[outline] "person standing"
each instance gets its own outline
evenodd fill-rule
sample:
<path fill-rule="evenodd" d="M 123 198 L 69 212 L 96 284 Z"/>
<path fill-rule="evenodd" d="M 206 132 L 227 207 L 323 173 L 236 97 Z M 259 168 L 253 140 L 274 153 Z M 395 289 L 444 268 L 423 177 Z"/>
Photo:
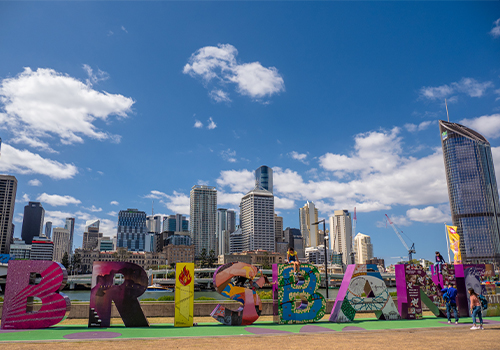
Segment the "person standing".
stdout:
<path fill-rule="evenodd" d="M 473 326 L 469 329 L 474 330 L 480 329 L 483 330 L 483 324 L 482 313 L 481 304 L 479 300 L 479 298 L 476 292 L 471 288 L 469 288 L 468 291 L 470 295 L 470 309 L 472 316 L 473 322 Z M 476 317 L 478 317 L 480 322 L 480 326 L 478 328 L 476 325 Z"/>
<path fill-rule="evenodd" d="M 444 292 L 443 298 L 446 302 L 446 308 L 447 314 L 448 324 L 451 324 L 451 311 L 453 310 L 455 320 L 455 324 L 458 324 L 458 320 L 459 320 L 456 301 L 457 291 L 456 287 L 455 289 L 451 284 L 448 284 L 448 288 L 441 289 L 443 293 Z"/>
<path fill-rule="evenodd" d="M 436 274 L 441 273 L 442 269 L 442 264 L 446 263 L 443 257 L 439 252 L 440 251 L 436 251 L 435 254 L 434 273 Z"/>

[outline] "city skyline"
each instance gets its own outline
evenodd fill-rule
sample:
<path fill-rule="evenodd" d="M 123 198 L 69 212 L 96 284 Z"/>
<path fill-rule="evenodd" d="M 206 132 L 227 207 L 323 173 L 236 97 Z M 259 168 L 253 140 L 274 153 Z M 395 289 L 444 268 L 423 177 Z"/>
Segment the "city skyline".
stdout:
<path fill-rule="evenodd" d="M 80 247 L 86 220 L 100 220 L 101 232 L 107 236 L 116 236 L 118 211 L 134 207 L 149 214 L 154 200 L 154 215 L 189 214 L 189 191 L 194 184 L 217 187 L 217 206 L 237 211 L 242 197 L 256 185 L 253 171 L 264 164 L 272 168 L 276 211 L 283 220 L 283 226 L 299 228 L 299 208 L 309 200 L 319 209 L 319 219 L 328 218 L 336 210 L 357 210 L 357 231 L 370 235 L 376 257 L 384 258 L 388 265 L 407 252 L 384 220 L 386 212 L 415 243 L 417 258 L 433 259 L 434 250 L 447 251 L 443 222 L 451 222 L 438 120 L 447 120 L 444 98 L 448 101 L 450 120 L 470 127 L 485 136 L 491 144 L 494 164 L 500 165 L 500 38 L 499 3 L 456 3 L 452 9 L 441 3 L 372 4 L 368 3 L 204 3 L 200 4 L 154 3 L 29 3 L 1 3 L 3 52 L 0 56 L 0 173 L 15 176 L 18 181 L 14 221 L 16 238 L 21 236 L 23 207 L 30 201 L 40 201 L 53 227 L 64 227 L 66 218 L 75 218 L 74 247 Z"/>

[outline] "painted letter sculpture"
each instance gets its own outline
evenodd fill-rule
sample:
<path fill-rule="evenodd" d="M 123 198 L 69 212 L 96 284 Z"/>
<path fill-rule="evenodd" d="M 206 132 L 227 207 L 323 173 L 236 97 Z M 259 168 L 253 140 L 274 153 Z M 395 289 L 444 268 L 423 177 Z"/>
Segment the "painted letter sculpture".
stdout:
<path fill-rule="evenodd" d="M 260 288 L 267 282 L 265 276 L 262 276 L 254 282 L 254 279 L 259 272 L 258 268 L 252 265 L 241 262 L 234 262 L 223 265 L 216 270 L 213 277 L 213 283 L 219 293 L 224 296 L 237 301 L 243 304 L 237 310 L 233 311 L 220 304 L 212 311 L 211 316 L 223 324 L 236 326 L 243 325 L 250 325 L 258 319 L 262 310 L 262 302 L 255 289 Z M 249 288 L 243 287 L 248 281 L 250 285 Z"/>
<path fill-rule="evenodd" d="M 383 279 L 376 265 L 368 264 L 348 265 L 334 305 L 330 317 L 330 322 L 349 322 L 353 321 L 357 311 L 370 311 L 375 312 L 376 317 L 380 320 L 393 320 L 401 318 L 394 302 L 391 297 Z"/>
<path fill-rule="evenodd" d="M 67 272 L 63 265 L 56 262 L 48 261 L 34 261 L 12 260 L 8 262 L 8 271 L 7 275 L 5 297 L 3 307 L 2 316 L 1 329 L 37 329 L 46 328 L 56 324 L 64 320 L 69 313 L 71 305 L 69 298 L 59 291 L 63 289 L 67 280 Z M 41 299 L 41 308 L 37 311 L 33 311 L 33 300 L 35 297 Z"/>
<path fill-rule="evenodd" d="M 289 264 L 273 264 L 273 280 L 275 283 L 273 286 L 273 297 L 274 301 L 273 306 L 274 322 L 279 324 L 300 323 L 305 323 L 318 321 L 324 316 L 326 307 L 326 302 L 322 295 L 317 293 L 320 283 L 320 274 L 315 266 L 308 264 L 300 264 L 300 276 L 296 282 L 293 273 L 293 266 Z M 297 307 L 297 302 L 301 303 Z"/>
<path fill-rule="evenodd" d="M 111 304 L 113 300 L 116 307 L 126 327 L 148 327 L 149 324 L 142 310 L 139 302 L 137 298 L 146 291 L 148 283 L 148 278 L 146 273 L 143 268 L 135 264 L 126 262 L 94 262 L 93 266 L 92 285 L 89 314 L 89 327 L 109 327 L 111 315 Z M 124 279 L 123 283 L 119 285 L 114 285 L 114 280 L 115 274 L 122 274 Z"/>

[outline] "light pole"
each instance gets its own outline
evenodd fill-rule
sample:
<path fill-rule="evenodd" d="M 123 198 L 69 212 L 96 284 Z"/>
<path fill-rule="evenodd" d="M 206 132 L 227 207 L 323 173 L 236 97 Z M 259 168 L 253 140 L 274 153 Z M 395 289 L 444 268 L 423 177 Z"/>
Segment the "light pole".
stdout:
<path fill-rule="evenodd" d="M 323 228 L 325 256 L 325 274 L 326 280 L 325 278 L 326 293 L 326 297 L 328 300 L 329 296 L 329 293 L 328 288 L 329 290 L 328 270 L 328 264 L 327 266 L 328 260 L 327 246 L 326 243 L 327 239 L 326 232 L 325 223 L 325 219 L 319 221 L 311 224 L 314 225 L 319 225 L 319 223 L 323 222 Z"/>

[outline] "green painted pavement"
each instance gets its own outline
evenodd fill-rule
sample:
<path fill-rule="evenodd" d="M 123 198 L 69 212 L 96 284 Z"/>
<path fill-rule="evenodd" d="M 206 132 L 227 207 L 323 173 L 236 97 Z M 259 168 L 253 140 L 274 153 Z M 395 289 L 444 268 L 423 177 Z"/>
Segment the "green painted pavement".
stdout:
<path fill-rule="evenodd" d="M 64 336 L 76 333 L 87 332 L 97 333 L 102 332 L 111 332 L 120 333 L 121 336 L 114 338 L 100 338 L 101 340 L 116 339 L 147 338 L 189 337 L 222 336 L 252 335 L 251 328 L 255 331 L 262 329 L 269 334 L 269 330 L 283 331 L 293 333 L 299 333 L 303 326 L 316 326 L 337 331 L 341 331 L 347 327 L 356 327 L 366 330 L 409 329 L 418 329 L 438 327 L 457 327 L 453 324 L 449 325 L 441 323 L 447 320 L 443 318 L 437 318 L 429 316 L 419 320 L 378 321 L 374 318 L 368 319 L 357 319 L 353 322 L 347 323 L 331 323 L 324 321 L 306 324 L 277 325 L 272 322 L 257 322 L 250 326 L 227 326 L 216 323 L 202 323 L 197 326 L 188 328 L 176 328 L 171 324 L 153 324 L 148 328 L 128 328 L 121 325 L 116 325 L 109 328 L 89 328 L 85 325 L 54 326 L 47 329 L 18 331 L 4 333 L 0 333 L 0 341 L 30 341 L 65 340 Z M 500 317 L 489 317 L 485 319 L 493 324 L 500 323 Z M 459 324 L 463 326 L 471 324 L 471 318 L 462 318 Z M 322 331 L 322 328 L 317 328 L 318 332 Z"/>

